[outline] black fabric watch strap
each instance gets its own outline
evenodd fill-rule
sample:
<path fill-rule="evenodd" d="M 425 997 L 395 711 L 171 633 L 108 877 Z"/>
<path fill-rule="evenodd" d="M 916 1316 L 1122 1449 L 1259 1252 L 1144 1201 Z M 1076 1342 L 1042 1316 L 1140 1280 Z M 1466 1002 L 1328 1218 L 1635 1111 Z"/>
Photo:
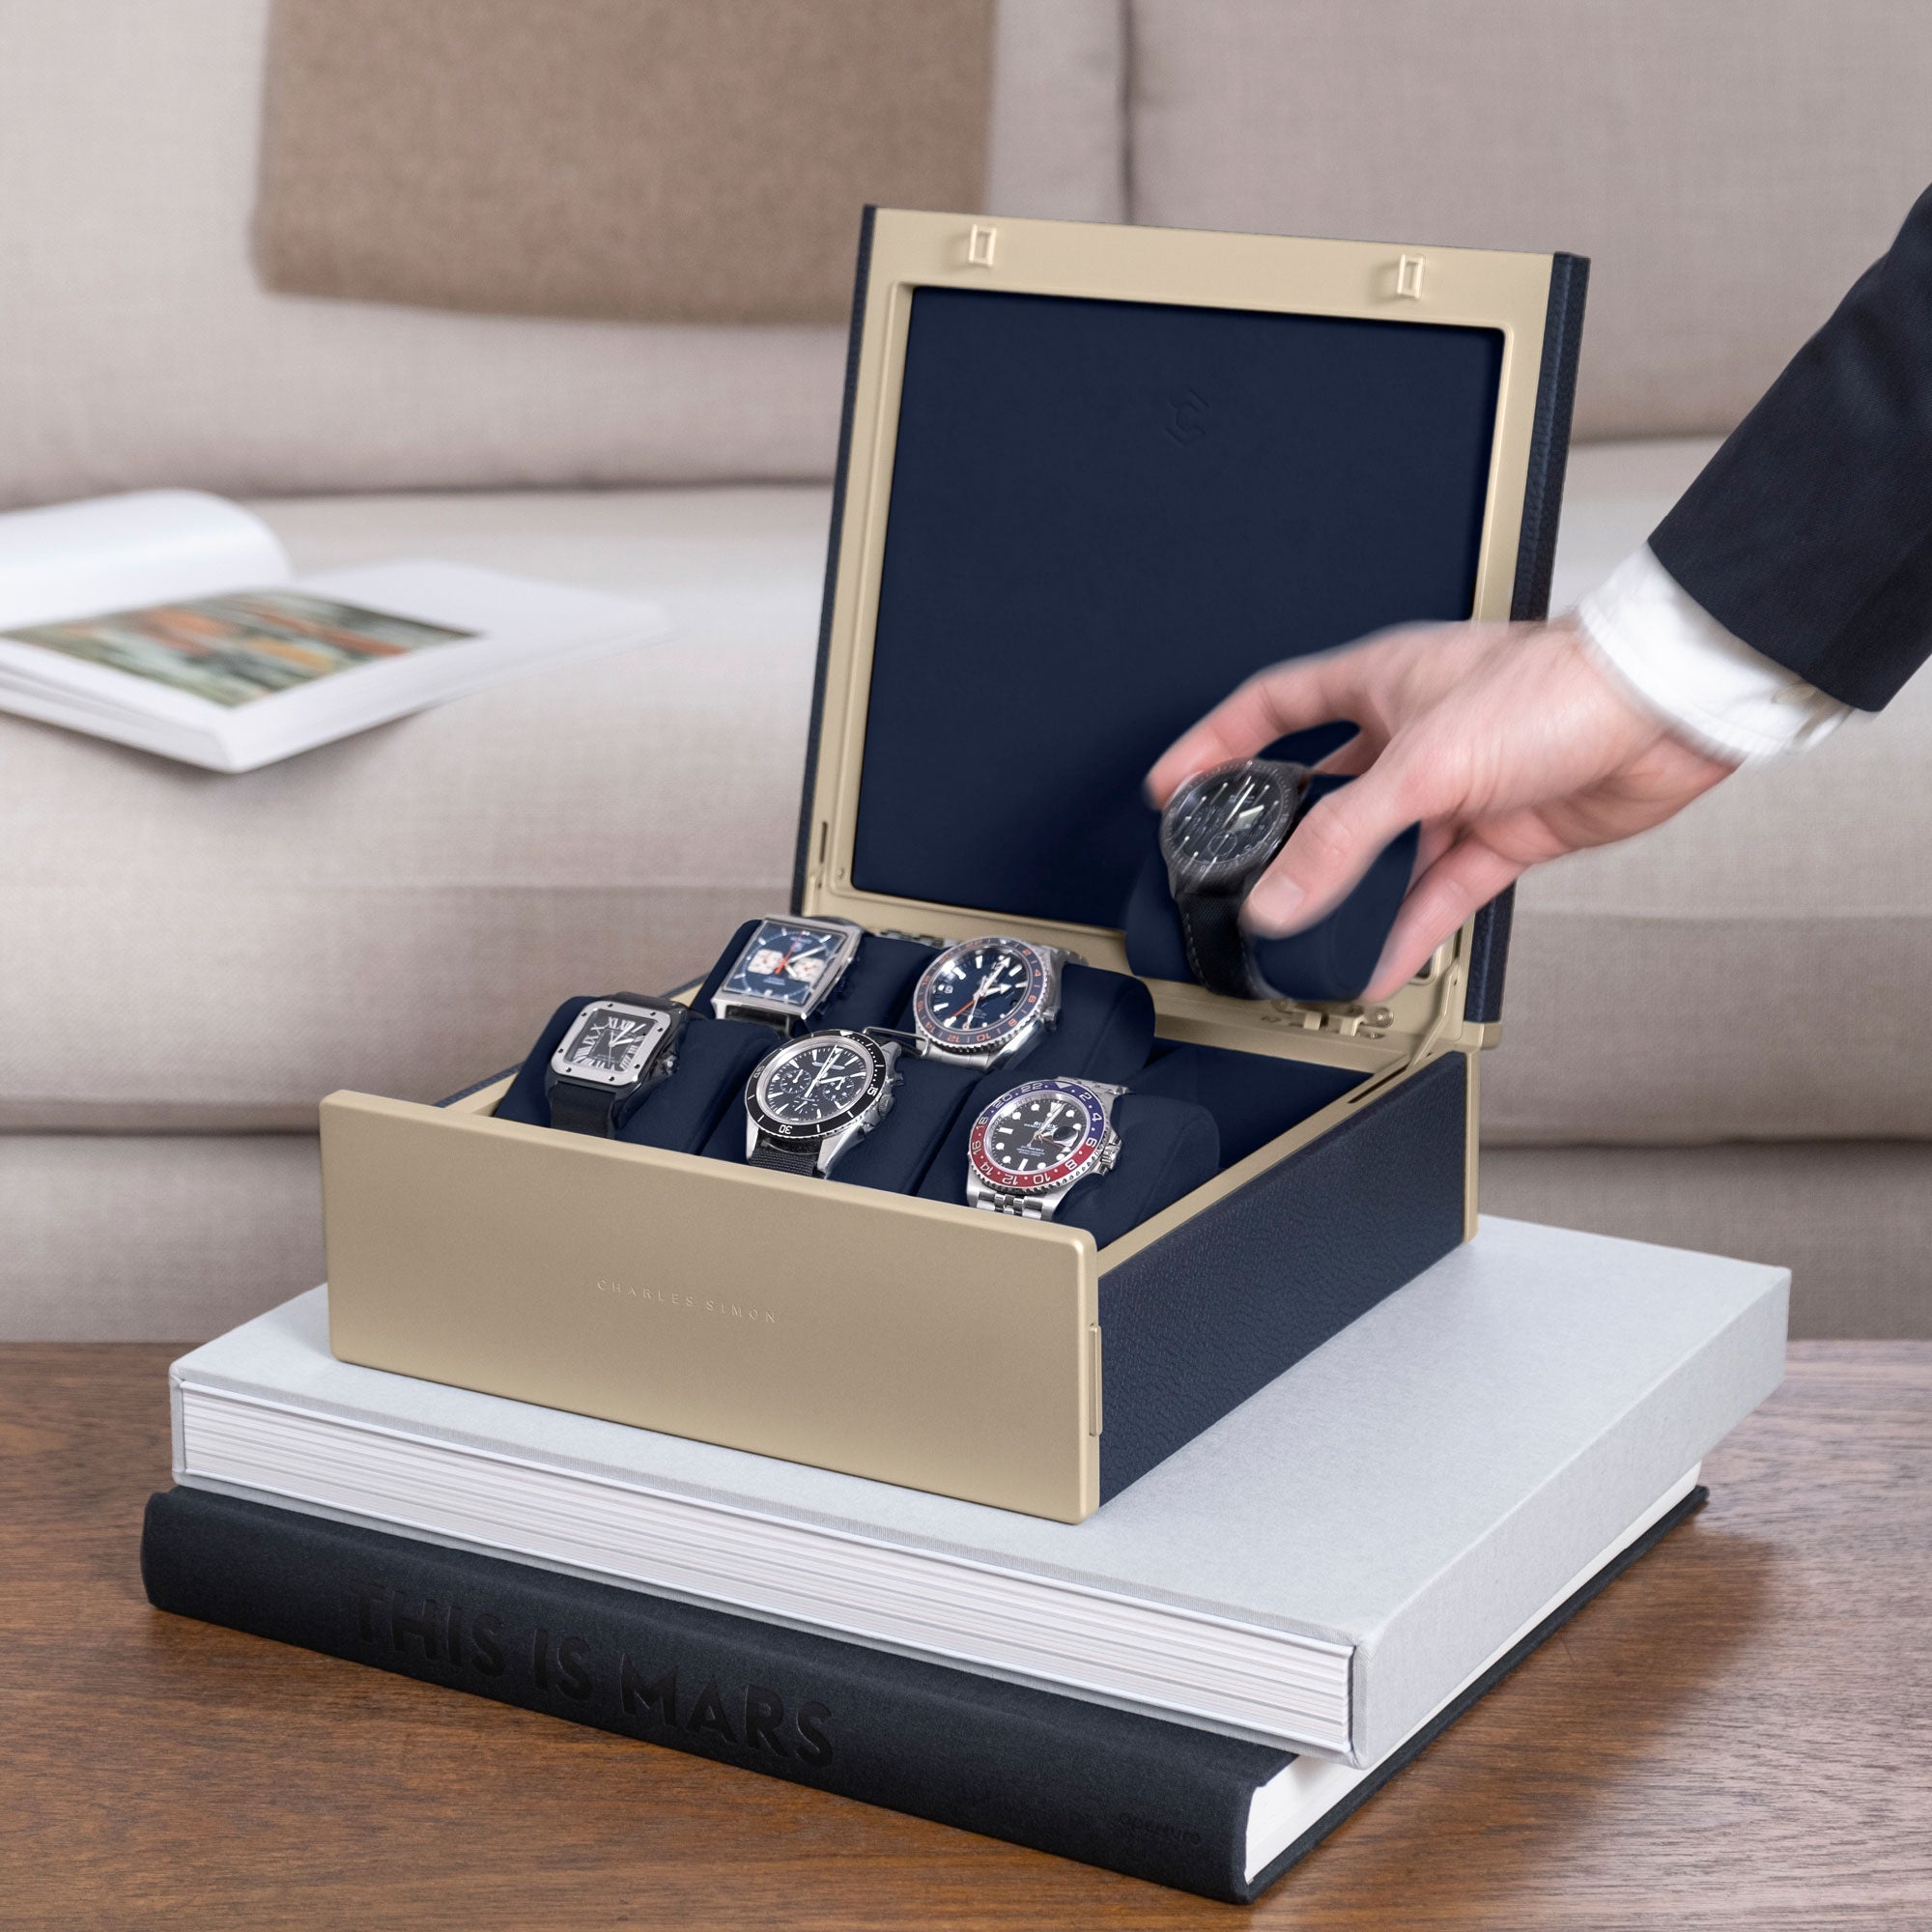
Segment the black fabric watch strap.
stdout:
<path fill-rule="evenodd" d="M 1243 899 L 1232 895 L 1183 892 L 1176 898 L 1189 963 L 1197 980 L 1210 991 L 1240 998 L 1265 997 L 1255 974 L 1246 937 L 1238 920 Z"/>
<path fill-rule="evenodd" d="M 784 1037 L 793 1037 L 799 1016 L 746 1005 L 724 1002 L 716 1009 L 718 1018 L 746 1021 L 767 1026 Z"/>
<path fill-rule="evenodd" d="M 625 1094 L 588 1083 L 558 1077 L 552 1081 L 549 1094 L 550 1124 L 555 1129 L 608 1138 L 614 1136 L 617 1106 Z"/>
<path fill-rule="evenodd" d="M 777 1145 L 761 1137 L 749 1157 L 749 1164 L 756 1167 L 799 1175 L 813 1176 L 817 1174 L 818 1148 L 789 1148 Z"/>

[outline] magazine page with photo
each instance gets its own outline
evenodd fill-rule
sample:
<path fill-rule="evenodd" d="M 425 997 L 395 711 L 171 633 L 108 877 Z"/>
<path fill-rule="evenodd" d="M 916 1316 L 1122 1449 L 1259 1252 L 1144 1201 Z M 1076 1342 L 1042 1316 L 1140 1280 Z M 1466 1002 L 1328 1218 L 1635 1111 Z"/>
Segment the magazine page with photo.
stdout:
<path fill-rule="evenodd" d="M 298 582 L 273 532 L 241 506 L 193 491 L 156 491 L 0 515 L 0 708 L 221 771 L 244 771 L 526 671 L 664 639 L 669 631 L 657 606 L 456 564 L 414 560 L 331 571 Z"/>

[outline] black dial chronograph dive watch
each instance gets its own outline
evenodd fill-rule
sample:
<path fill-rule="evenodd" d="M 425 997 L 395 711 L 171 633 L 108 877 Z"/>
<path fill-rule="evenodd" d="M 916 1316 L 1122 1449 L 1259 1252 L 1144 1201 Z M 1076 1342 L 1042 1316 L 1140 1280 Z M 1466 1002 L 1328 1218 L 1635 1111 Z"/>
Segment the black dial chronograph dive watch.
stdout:
<path fill-rule="evenodd" d="M 1199 983 L 1215 992 L 1250 999 L 1273 996 L 1258 972 L 1239 913 L 1248 892 L 1285 845 L 1308 803 L 1312 775 L 1306 766 L 1277 760 L 1244 759 L 1219 765 L 1191 778 L 1173 796 L 1161 816 L 1160 840 L 1172 895 L 1179 911 L 1189 963 Z"/>
<path fill-rule="evenodd" d="M 891 1109 L 897 1081 L 898 1043 L 858 1031 L 824 1031 L 788 1041 L 766 1056 L 753 1070 L 746 1086 L 747 1156 L 749 1164 L 805 1176 L 827 1176 L 838 1157 L 875 1127 Z"/>
<path fill-rule="evenodd" d="M 675 1003 L 628 993 L 591 1001 L 583 1007 L 552 1055 L 544 1079 L 553 1128 L 613 1138 L 648 1093 L 673 1070 L 680 1038 L 689 1016 L 686 1009 Z"/>
<path fill-rule="evenodd" d="M 1030 1047 L 1059 1017 L 1063 967 L 1074 956 L 1064 951 L 1003 936 L 965 940 L 943 950 L 924 967 L 915 987 L 913 1009 L 920 1056 L 984 1070 L 1003 1065 Z"/>

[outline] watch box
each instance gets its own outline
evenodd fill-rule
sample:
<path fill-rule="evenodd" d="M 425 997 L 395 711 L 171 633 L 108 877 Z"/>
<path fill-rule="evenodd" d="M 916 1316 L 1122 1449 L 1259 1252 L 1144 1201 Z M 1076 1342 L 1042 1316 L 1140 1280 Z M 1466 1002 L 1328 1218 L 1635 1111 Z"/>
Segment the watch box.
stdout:
<path fill-rule="evenodd" d="M 1578 257 L 871 211 L 863 232 L 792 909 L 938 943 L 995 932 L 1068 949 L 1097 968 L 1130 972 L 1122 930 L 1152 831 L 1140 779 L 1169 741 L 1250 673 L 1404 620 L 1542 616 L 1547 602 L 1587 269 Z M 1067 1521 L 1080 1520 L 1473 1232 L 1479 1052 L 1497 1037 L 1509 921 L 1507 897 L 1486 909 L 1388 1002 L 1232 999 L 1176 980 L 1149 980 L 1167 1091 L 1213 1111 L 1222 1165 L 1205 1183 L 1101 1246 L 1086 1228 L 990 1214 L 925 1192 L 889 1192 L 494 1117 L 509 1074 L 440 1107 L 339 1092 L 321 1108 L 331 1345 L 339 1358 Z"/>

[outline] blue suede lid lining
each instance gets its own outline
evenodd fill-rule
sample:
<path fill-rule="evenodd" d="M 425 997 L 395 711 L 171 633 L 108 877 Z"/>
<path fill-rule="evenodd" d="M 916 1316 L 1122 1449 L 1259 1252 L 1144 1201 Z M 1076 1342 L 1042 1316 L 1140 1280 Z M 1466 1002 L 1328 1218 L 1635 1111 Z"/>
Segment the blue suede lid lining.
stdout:
<path fill-rule="evenodd" d="M 853 882 L 864 891 L 1064 923 L 1116 927 L 1146 850 L 1145 771 L 1178 733 L 1257 669 L 1402 621 L 1469 615 L 1489 473 L 1503 338 L 1491 329 L 928 288 L 914 294 L 896 440 L 855 838 Z"/>

